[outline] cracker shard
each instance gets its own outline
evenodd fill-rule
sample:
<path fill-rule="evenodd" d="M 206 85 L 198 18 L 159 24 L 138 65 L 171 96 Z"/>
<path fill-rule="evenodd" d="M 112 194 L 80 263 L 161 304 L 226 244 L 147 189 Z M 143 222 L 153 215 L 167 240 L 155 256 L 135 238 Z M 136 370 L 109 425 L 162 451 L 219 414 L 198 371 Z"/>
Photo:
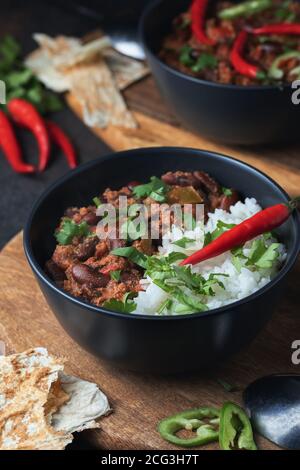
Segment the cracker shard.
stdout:
<path fill-rule="evenodd" d="M 149 73 L 147 66 L 141 62 L 124 56 L 113 49 L 108 38 L 103 36 L 84 45 L 78 38 L 59 36 L 52 38 L 43 34 L 35 34 L 34 38 L 39 45 L 38 49 L 32 52 L 26 59 L 25 63 L 42 82 L 49 88 L 57 92 L 71 91 L 81 105 L 83 114 L 83 120 L 88 126 L 104 128 L 111 124 L 128 128 L 136 128 L 137 124 L 133 116 L 127 107 L 120 91 L 126 88 Z"/>
<path fill-rule="evenodd" d="M 109 411 L 109 405 L 106 396 L 100 391 L 96 385 L 64 374 L 62 361 L 48 354 L 47 350 L 43 348 L 35 348 L 19 354 L 0 357 L 0 450 L 62 450 L 72 441 L 73 437 L 72 433 L 83 429 L 99 427 L 95 420 Z"/>

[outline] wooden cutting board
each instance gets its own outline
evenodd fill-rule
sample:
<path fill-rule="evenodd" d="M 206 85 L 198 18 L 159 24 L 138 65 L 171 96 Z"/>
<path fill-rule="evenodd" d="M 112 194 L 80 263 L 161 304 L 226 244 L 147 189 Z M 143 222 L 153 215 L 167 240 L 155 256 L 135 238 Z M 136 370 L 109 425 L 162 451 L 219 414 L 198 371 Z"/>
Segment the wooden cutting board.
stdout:
<path fill-rule="evenodd" d="M 36 346 L 45 346 L 53 353 L 67 358 L 69 371 L 86 379 L 97 382 L 109 398 L 114 412 L 101 421 L 101 430 L 88 432 L 88 438 L 99 447 L 106 449 L 173 449 L 162 440 L 156 430 L 157 422 L 165 416 L 186 409 L 205 405 L 220 406 L 228 399 L 240 403 L 242 390 L 253 380 L 263 375 L 284 372 L 300 373 L 300 367 L 291 364 L 292 341 L 299 339 L 300 331 L 299 301 L 300 281 L 300 262 L 296 267 L 290 277 L 283 300 L 272 320 L 251 346 L 239 354 L 225 366 L 210 373 L 176 377 L 157 377 L 118 370 L 85 352 L 67 336 L 47 306 L 23 254 L 22 234 L 18 234 L 3 250 L 0 256 L 0 340 L 4 340 L 9 352 L 20 351 Z M 288 148 L 256 148 L 246 149 L 225 147 L 211 143 L 182 129 L 164 106 L 151 77 L 126 90 L 126 98 L 140 126 L 136 131 L 114 128 L 94 131 L 116 150 L 143 146 L 178 145 L 211 149 L 235 156 L 258 167 L 274 178 L 292 195 L 299 194 L 300 182 L 300 169 L 299 148 L 295 146 Z M 227 392 L 217 383 L 216 378 L 224 379 L 238 387 L 236 392 Z M 276 449 L 274 445 L 259 437 L 258 445 L 264 449 Z M 80 115 L 80 109 L 73 96 L 69 96 L 68 100 L 73 109 Z M 217 448 L 216 444 L 208 448 Z"/>

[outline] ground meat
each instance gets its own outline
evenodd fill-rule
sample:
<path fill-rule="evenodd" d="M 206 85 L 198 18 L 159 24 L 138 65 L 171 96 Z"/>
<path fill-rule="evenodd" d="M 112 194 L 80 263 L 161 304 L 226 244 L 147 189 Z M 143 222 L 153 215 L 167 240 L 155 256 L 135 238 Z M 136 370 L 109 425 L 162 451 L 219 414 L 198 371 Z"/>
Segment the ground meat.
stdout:
<path fill-rule="evenodd" d="M 141 183 L 133 181 L 119 190 L 106 189 L 103 194 L 98 196 L 102 202 L 110 202 L 118 210 L 119 196 L 127 196 L 128 205 L 139 202 L 146 205 L 155 204 L 148 213 L 149 234 L 153 235 L 148 239 L 138 239 L 134 241 L 121 238 L 118 226 L 113 238 L 107 231 L 102 230 L 103 240 L 98 225 L 99 220 L 95 206 L 79 207 L 71 207 L 67 209 L 59 224 L 57 231 L 61 230 L 66 217 L 70 218 L 78 225 L 85 221 L 89 229 L 83 234 L 75 234 L 68 245 L 57 245 L 50 260 L 45 264 L 45 270 L 54 281 L 67 292 L 74 296 L 82 298 L 96 305 L 101 306 L 108 300 L 115 299 L 122 301 L 126 292 L 137 292 L 141 289 L 140 280 L 143 276 L 143 269 L 125 257 L 112 255 L 111 251 L 117 248 L 132 246 L 145 255 L 150 256 L 156 253 L 164 231 L 169 230 L 171 225 L 175 220 L 173 211 L 166 226 L 160 204 L 155 199 L 147 195 L 140 199 L 134 197 L 133 189 Z M 161 178 L 166 184 L 165 202 L 169 204 L 178 203 L 183 210 L 184 204 L 188 203 L 191 215 L 195 217 L 197 204 L 204 203 L 205 213 L 218 207 L 226 210 L 239 199 L 238 193 L 232 189 L 231 195 L 224 194 L 221 185 L 206 173 L 199 171 L 178 171 L 165 173 Z M 158 223 L 158 233 L 151 232 L 151 226 L 156 216 Z"/>

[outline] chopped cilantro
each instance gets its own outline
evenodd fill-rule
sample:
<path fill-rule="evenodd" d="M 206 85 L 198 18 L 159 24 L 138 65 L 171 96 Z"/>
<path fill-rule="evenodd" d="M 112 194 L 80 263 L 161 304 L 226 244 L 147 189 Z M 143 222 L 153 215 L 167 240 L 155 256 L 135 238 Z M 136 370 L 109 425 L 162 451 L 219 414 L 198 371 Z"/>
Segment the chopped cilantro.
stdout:
<path fill-rule="evenodd" d="M 117 248 L 111 251 L 110 254 L 127 258 L 131 261 L 145 269 L 147 265 L 147 256 L 143 253 L 138 250 L 133 246 L 129 246 L 131 247 L 127 247 Z"/>
<path fill-rule="evenodd" d="M 113 270 L 115 271 L 111 271 L 110 274 L 111 279 L 118 282 L 120 280 L 121 274 L 121 270 Z"/>
<path fill-rule="evenodd" d="M 174 242 L 172 242 L 172 244 L 182 248 L 186 248 L 186 245 L 190 244 L 195 242 L 195 239 L 193 239 L 186 237 L 184 237 Z"/>
<path fill-rule="evenodd" d="M 55 234 L 57 242 L 61 245 L 66 245 L 71 244 L 74 237 L 77 236 L 86 236 L 90 234 L 89 225 L 85 222 L 81 222 L 80 224 L 76 224 L 72 219 L 65 218 L 62 223 L 60 228 Z"/>
<path fill-rule="evenodd" d="M 154 176 L 150 177 L 150 182 L 142 185 L 135 186 L 133 189 L 133 194 L 138 198 L 144 198 L 149 197 L 160 203 L 164 202 L 166 199 L 166 194 L 169 188 L 162 180 Z"/>
<path fill-rule="evenodd" d="M 217 66 L 218 62 L 217 58 L 212 54 L 208 53 L 202 53 L 198 58 L 193 66 L 191 67 L 193 72 L 199 72 L 206 69 L 213 69 Z"/>
<path fill-rule="evenodd" d="M 229 197 L 232 196 L 232 190 L 228 188 L 224 187 L 222 187 L 222 191 L 224 195 Z"/>
<path fill-rule="evenodd" d="M 136 303 L 132 301 L 132 297 L 136 295 L 135 293 L 129 292 L 124 295 L 124 296 L 122 301 L 114 299 L 111 299 L 104 302 L 103 307 L 108 309 L 122 313 L 131 313 L 135 311 L 136 307 Z"/>
<path fill-rule="evenodd" d="M 184 45 L 180 50 L 179 56 L 179 60 L 182 64 L 187 66 L 190 67 L 194 65 L 195 61 L 191 56 L 190 52 L 191 53 L 193 49 L 188 45 Z"/>

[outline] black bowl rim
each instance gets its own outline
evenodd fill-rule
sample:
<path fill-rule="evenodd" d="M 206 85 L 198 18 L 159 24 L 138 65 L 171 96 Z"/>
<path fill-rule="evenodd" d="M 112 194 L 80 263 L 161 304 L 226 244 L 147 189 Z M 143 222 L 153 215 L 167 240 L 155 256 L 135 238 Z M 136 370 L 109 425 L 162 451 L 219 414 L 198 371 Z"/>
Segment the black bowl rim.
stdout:
<path fill-rule="evenodd" d="M 28 261 L 31 267 L 39 279 L 58 295 L 62 296 L 67 300 L 81 307 L 102 315 L 134 320 L 163 321 L 183 321 L 189 318 L 194 319 L 211 315 L 220 315 L 256 299 L 271 289 L 283 279 L 293 267 L 300 251 L 300 214 L 294 212 L 292 215 L 296 228 L 296 241 L 289 260 L 269 283 L 249 296 L 222 307 L 188 315 L 171 315 L 167 316 L 149 315 L 134 313 L 127 314 L 113 311 L 100 307 L 94 305 L 69 294 L 60 288 L 48 277 L 35 258 L 31 247 L 30 232 L 32 222 L 39 207 L 50 194 L 74 176 L 109 159 L 119 158 L 141 153 L 148 155 L 155 153 L 170 153 L 179 152 L 183 154 L 187 152 L 196 153 L 200 156 L 204 154 L 213 158 L 220 159 L 224 159 L 230 164 L 237 161 L 238 165 L 255 172 L 273 184 L 281 193 L 285 201 L 289 200 L 288 194 L 271 178 L 253 166 L 233 157 L 203 149 L 180 147 L 149 147 L 147 148 L 140 148 L 110 153 L 81 165 L 60 178 L 48 187 L 40 196 L 31 209 L 29 217 L 25 226 L 23 240 L 25 253 Z"/>
<path fill-rule="evenodd" d="M 220 83 L 201 79 L 184 73 L 168 65 L 158 57 L 158 55 L 154 53 L 151 47 L 149 46 L 145 36 L 145 23 L 148 16 L 155 7 L 168 0 L 155 0 L 148 5 L 147 5 L 143 12 L 139 21 L 139 36 L 141 40 L 144 50 L 150 55 L 167 71 L 172 74 L 173 74 L 182 79 L 186 79 L 189 81 L 203 85 L 208 86 L 215 88 L 230 90 L 249 91 L 262 91 L 262 92 L 267 90 L 272 91 L 282 91 L 292 87 L 291 83 L 280 84 L 276 85 L 247 85 L 225 84 Z"/>

